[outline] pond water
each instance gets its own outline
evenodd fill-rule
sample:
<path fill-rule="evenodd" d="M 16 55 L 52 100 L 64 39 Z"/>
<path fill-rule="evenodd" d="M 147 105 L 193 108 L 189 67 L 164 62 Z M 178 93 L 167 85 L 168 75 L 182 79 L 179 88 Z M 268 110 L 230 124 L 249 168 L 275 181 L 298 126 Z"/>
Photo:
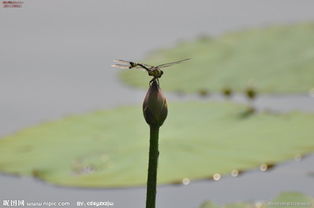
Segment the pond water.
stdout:
<path fill-rule="evenodd" d="M 99 0 L 90 2 L 79 0 L 60 1 L 25 1 L 22 9 L 8 9 L 0 8 L 1 43 L 0 54 L 1 65 L 0 88 L 1 99 L 0 108 L 0 137 L 40 122 L 56 119 L 66 115 L 80 113 L 122 105 L 141 104 L 146 91 L 131 89 L 119 82 L 114 69 L 110 68 L 113 58 L 120 58 L 138 60 L 151 50 L 174 45 L 177 41 L 189 39 L 205 33 L 214 36 L 232 30 L 278 23 L 287 23 L 314 20 L 313 1 L 274 0 L 270 1 L 244 0 L 233 2 L 225 0 L 199 1 L 146 1 L 142 0 L 130 1 Z M 158 190 L 158 207 L 177 207 L 186 208 L 197 207 L 205 200 L 212 200 L 218 203 L 224 203 L 242 200 L 264 200 L 272 198 L 281 191 L 298 191 L 314 196 L 314 180 L 313 176 L 314 156 L 309 156 L 300 162 L 292 161 L 280 165 L 270 172 L 251 171 L 237 178 L 227 177 L 219 181 L 196 181 L 187 186 L 177 185 L 160 186 Z M 0 175 L 0 199 L 22 199 L 30 201 L 72 201 L 72 207 L 76 207 L 76 201 L 113 201 L 116 207 L 144 207 L 145 195 L 145 188 L 111 189 L 83 189 L 58 187 L 41 182 L 31 178 Z M 271 109 L 281 111 L 301 110 L 314 112 L 314 99 L 306 95 L 278 96 L 263 95 L 257 99 L 256 106 L 260 109 Z M 179 96 L 169 93 L 168 100 L 187 100 L 200 99 L 199 96 Z M 243 102 L 243 97 L 235 96 L 234 101 Z M 221 96 L 215 95 L 208 99 L 221 100 Z"/>

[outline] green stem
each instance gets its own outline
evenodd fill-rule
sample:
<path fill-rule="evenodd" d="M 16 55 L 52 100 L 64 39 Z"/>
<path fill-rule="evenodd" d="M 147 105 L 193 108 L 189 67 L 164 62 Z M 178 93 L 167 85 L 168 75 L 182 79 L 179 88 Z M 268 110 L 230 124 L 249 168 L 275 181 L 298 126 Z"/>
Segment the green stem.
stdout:
<path fill-rule="evenodd" d="M 156 194 L 157 173 L 158 158 L 159 154 L 158 147 L 158 143 L 159 127 L 154 126 L 150 126 L 150 138 L 149 159 L 148 170 L 147 187 L 146 204 L 146 208 L 155 208 Z"/>

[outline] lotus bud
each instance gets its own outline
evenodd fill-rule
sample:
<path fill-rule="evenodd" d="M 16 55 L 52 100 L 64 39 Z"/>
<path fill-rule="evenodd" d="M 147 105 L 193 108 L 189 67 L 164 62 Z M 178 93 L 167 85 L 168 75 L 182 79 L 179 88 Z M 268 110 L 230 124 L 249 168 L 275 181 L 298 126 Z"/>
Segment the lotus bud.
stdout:
<path fill-rule="evenodd" d="M 143 104 L 143 111 L 144 117 L 147 123 L 151 126 L 160 127 L 166 119 L 168 111 L 167 108 L 167 104 L 166 99 L 162 93 L 158 83 L 155 79 L 150 85 L 150 86 L 145 97 Z"/>

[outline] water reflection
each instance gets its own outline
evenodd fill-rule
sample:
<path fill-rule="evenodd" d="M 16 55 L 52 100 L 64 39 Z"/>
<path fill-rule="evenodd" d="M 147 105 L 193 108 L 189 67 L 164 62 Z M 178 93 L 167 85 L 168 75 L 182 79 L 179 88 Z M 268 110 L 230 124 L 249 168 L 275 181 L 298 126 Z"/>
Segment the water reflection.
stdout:
<path fill-rule="evenodd" d="M 221 174 L 217 173 L 215 173 L 212 178 L 213 178 L 214 181 L 218 181 L 222 178 Z"/>
<path fill-rule="evenodd" d="M 268 163 L 264 163 L 260 165 L 260 170 L 264 172 L 268 171 L 274 168 L 275 166 L 275 164 L 271 163 L 266 164 Z"/>
<path fill-rule="evenodd" d="M 189 185 L 190 183 L 190 179 L 189 178 L 186 178 L 182 179 L 182 184 L 185 185 Z"/>

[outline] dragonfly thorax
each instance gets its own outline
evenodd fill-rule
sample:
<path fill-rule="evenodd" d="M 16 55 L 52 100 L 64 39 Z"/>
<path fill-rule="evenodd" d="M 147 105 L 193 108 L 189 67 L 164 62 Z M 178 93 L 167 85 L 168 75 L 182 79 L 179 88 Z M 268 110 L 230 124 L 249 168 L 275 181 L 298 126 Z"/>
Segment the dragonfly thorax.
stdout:
<path fill-rule="evenodd" d="M 155 78 L 160 78 L 162 76 L 163 72 L 163 71 L 156 67 L 152 68 L 152 69 L 148 71 L 149 76 L 153 76 Z"/>

